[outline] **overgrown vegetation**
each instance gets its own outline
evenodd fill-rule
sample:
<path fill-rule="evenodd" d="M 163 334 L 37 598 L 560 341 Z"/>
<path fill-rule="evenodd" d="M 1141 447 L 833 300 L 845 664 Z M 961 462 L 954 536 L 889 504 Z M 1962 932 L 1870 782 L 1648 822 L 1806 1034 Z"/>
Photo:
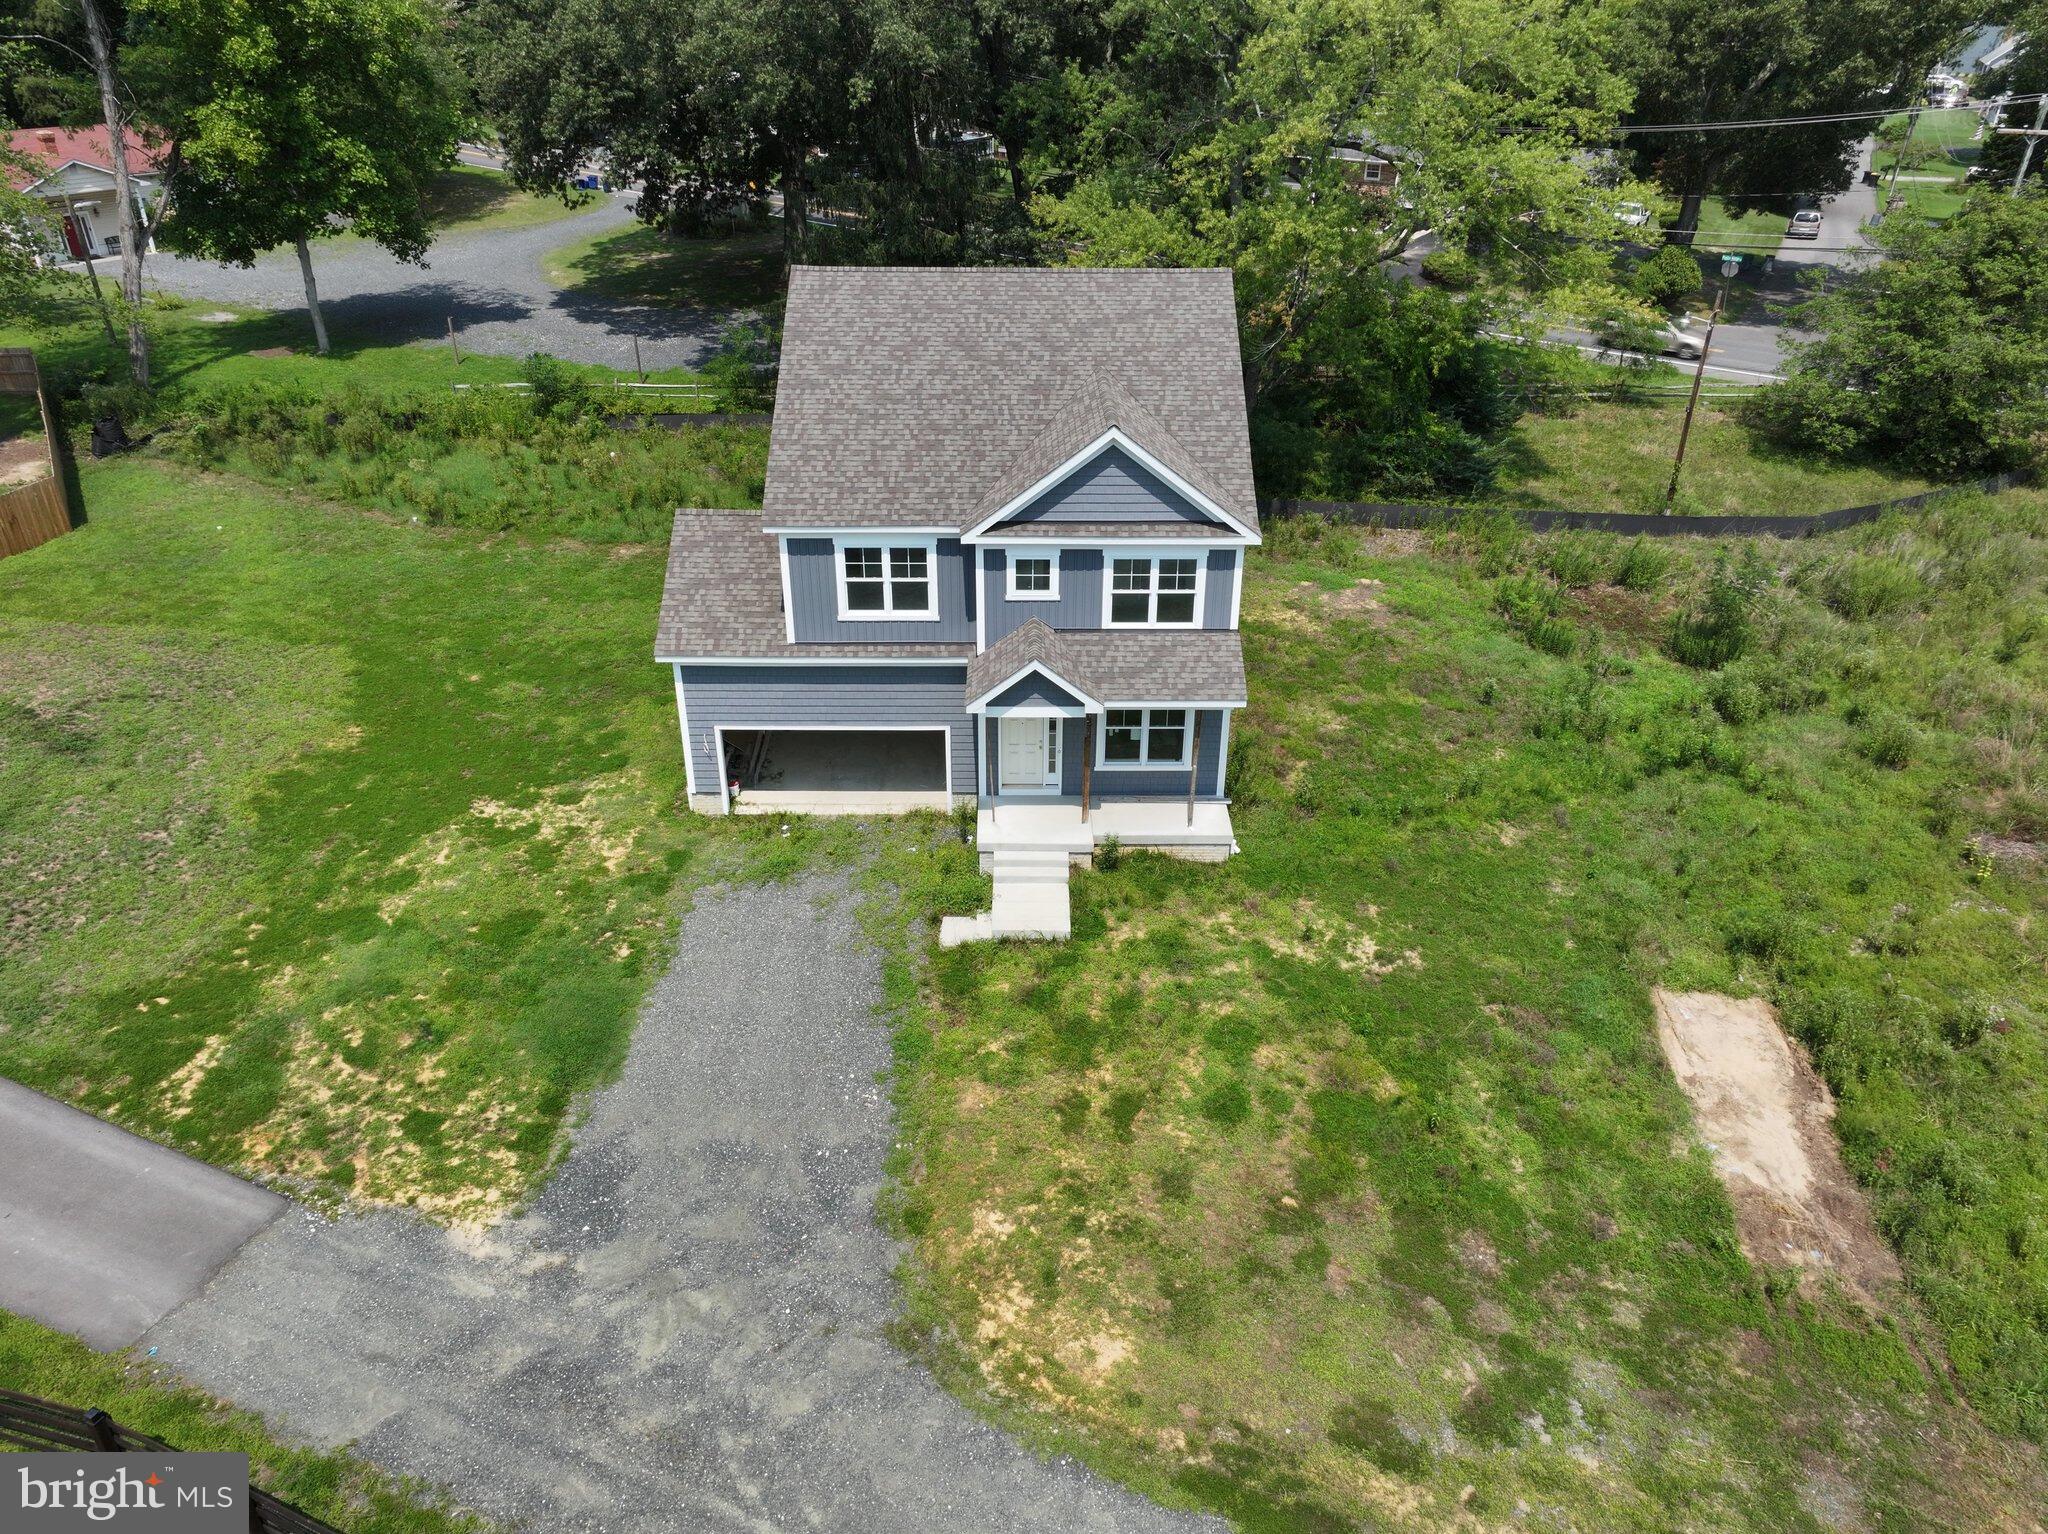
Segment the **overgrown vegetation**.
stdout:
<path fill-rule="evenodd" d="M 899 1036 L 906 1134 L 897 1220 L 914 1245 L 912 1332 L 933 1363 L 1012 1428 L 1169 1498 L 1219 1509 L 1251 1529 L 1374 1527 L 2024 1528 L 2046 1494 L 2035 1453 L 1992 1434 L 2042 1435 L 2048 1259 L 2035 1227 L 2048 1176 L 2037 1142 L 2048 1113 L 2048 884 L 2048 662 L 2034 620 L 2048 582 L 2048 496 L 2015 493 L 1808 545 L 1631 545 L 1483 523 L 1462 534 L 1377 536 L 1293 520 L 1271 527 L 1245 602 L 1252 707 L 1233 735 L 1232 807 L 1244 853 L 1219 869 L 1136 855 L 1077 879 L 1074 942 L 937 953 Z M 1883 1315 L 1737 1251 L 1729 1206 L 1656 1047 L 1646 995 L 1653 984 L 1769 995 L 1836 1091 L 1843 1145 L 1908 1273 Z"/>
<path fill-rule="evenodd" d="M 392 1478 L 351 1455 L 280 1443 L 254 1414 L 236 1410 L 124 1358 L 97 1353 L 75 1339 L 0 1310 L 0 1385 L 72 1406 L 98 1406 L 123 1425 L 181 1450 L 247 1453 L 253 1483 L 348 1534 L 480 1534 L 488 1525 L 444 1507 L 424 1490 Z"/>
<path fill-rule="evenodd" d="M 665 543 L 676 507 L 745 507 L 759 504 L 766 455 L 765 427 L 711 426 L 679 430 L 619 430 L 605 419 L 615 402 L 598 397 L 566 366 L 541 358 L 527 368 L 529 393 L 495 390 L 393 399 L 365 391 L 246 387 L 222 391 L 191 406 L 182 424 L 163 434 L 170 451 L 201 467 L 221 467 L 433 524 L 565 534 L 602 541 Z"/>
<path fill-rule="evenodd" d="M 1796 317 L 1814 336 L 1793 342 L 1787 378 L 1752 401 L 1748 416 L 1763 432 L 1802 451 L 1839 458 L 1858 454 L 1885 457 L 1916 471 L 1950 479 L 1992 473 L 2037 463 L 2048 431 L 2048 194 L 2011 195 L 1980 187 L 1946 224 L 1934 228 L 1909 211 L 1880 221 L 1874 236 L 1883 258 L 1802 304 Z"/>

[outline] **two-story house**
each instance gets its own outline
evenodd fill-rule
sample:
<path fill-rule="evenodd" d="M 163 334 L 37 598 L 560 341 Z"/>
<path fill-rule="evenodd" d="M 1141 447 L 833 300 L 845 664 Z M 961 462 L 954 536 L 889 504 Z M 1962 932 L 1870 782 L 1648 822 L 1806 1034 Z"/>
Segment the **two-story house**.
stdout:
<path fill-rule="evenodd" d="M 675 520 L 656 651 L 673 672 L 692 806 L 704 811 L 871 812 L 977 803 L 982 853 L 1036 847 L 1084 858 L 1103 837 L 1217 859 L 1234 849 L 1225 787 L 1233 716 L 1247 701 L 1238 623 L 1245 551 L 1260 541 L 1231 278 L 1227 270 L 799 268 L 792 273 L 762 513 L 683 510 Z"/>

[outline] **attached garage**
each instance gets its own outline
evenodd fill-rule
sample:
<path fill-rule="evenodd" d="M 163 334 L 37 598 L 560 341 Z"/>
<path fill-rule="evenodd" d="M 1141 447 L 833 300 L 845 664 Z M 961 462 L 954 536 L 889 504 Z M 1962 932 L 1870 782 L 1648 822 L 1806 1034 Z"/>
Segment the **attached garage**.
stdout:
<path fill-rule="evenodd" d="M 951 731 L 944 725 L 926 726 L 718 728 L 726 783 L 740 785 L 729 806 L 735 813 L 891 813 L 924 808 L 945 810 L 951 807 Z"/>

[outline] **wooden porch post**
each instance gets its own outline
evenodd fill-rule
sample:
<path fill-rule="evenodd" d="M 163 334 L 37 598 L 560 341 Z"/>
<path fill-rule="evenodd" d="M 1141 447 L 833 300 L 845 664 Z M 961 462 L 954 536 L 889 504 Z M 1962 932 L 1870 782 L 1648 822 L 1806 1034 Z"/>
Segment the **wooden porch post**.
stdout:
<path fill-rule="evenodd" d="M 1092 760 L 1094 752 L 1094 734 L 1095 724 L 1093 715 L 1085 715 L 1082 745 L 1083 753 L 1083 763 L 1081 781 L 1081 814 L 1084 824 L 1089 821 L 1092 779 Z"/>
<path fill-rule="evenodd" d="M 1202 724 L 1202 711 L 1194 711 L 1187 800 L 1187 826 L 1192 827 L 1200 755 Z"/>
<path fill-rule="evenodd" d="M 981 733 L 981 742 L 987 757 L 986 791 L 992 802 L 998 795 L 998 759 L 1001 749 L 1000 730 L 994 747 L 990 749 L 987 738 L 988 716 L 977 716 L 977 728 Z"/>

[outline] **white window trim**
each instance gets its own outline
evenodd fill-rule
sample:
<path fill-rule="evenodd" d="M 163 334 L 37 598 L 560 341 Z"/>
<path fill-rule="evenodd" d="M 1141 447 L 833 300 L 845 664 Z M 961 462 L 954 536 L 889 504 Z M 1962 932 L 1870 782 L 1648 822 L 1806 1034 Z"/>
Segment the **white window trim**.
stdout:
<path fill-rule="evenodd" d="M 936 538 L 886 534 L 875 536 L 849 535 L 833 539 L 833 561 L 838 620 L 844 622 L 939 622 L 939 564 Z M 890 599 L 889 556 L 892 551 L 915 548 L 923 549 L 926 554 L 929 605 L 923 610 L 909 611 L 886 608 L 874 611 L 855 611 L 850 609 L 847 586 L 845 552 L 848 547 L 879 547 L 883 552 L 883 582 L 885 603 Z"/>
<path fill-rule="evenodd" d="M 1057 602 L 1060 598 L 1061 574 L 1061 559 L 1058 550 L 1021 550 L 1010 548 L 1004 550 L 1005 566 L 1005 599 L 1014 602 Z M 1046 559 L 1050 566 L 1050 588 L 1042 592 L 1026 592 L 1016 589 L 1017 560 L 1021 558 Z"/>
<path fill-rule="evenodd" d="M 1104 629 L 1131 630 L 1149 629 L 1190 630 L 1202 628 L 1206 607 L 1207 553 L 1154 547 L 1114 549 L 1105 553 L 1101 575 L 1102 589 L 1100 627 Z M 1164 622 L 1153 619 L 1134 623 L 1114 622 L 1111 617 L 1114 595 L 1114 564 L 1117 559 L 1145 559 L 1153 562 L 1152 586 L 1148 611 L 1156 614 L 1158 595 L 1158 561 L 1173 558 L 1192 558 L 1195 568 L 1194 600 L 1191 620 L 1184 622 Z"/>
<path fill-rule="evenodd" d="M 1096 733 L 1096 769 L 1103 771 L 1186 771 L 1193 765 L 1191 755 L 1198 709 L 1186 704 L 1139 707 L 1131 705 L 1112 705 L 1106 709 Z M 1186 718 L 1182 733 L 1183 748 L 1181 758 L 1175 761 L 1142 760 L 1135 762 L 1110 761 L 1106 757 L 1107 738 L 1110 728 L 1107 717 L 1108 712 L 1136 711 L 1142 714 L 1141 750 L 1149 748 L 1152 714 L 1169 710 L 1185 712 Z"/>

